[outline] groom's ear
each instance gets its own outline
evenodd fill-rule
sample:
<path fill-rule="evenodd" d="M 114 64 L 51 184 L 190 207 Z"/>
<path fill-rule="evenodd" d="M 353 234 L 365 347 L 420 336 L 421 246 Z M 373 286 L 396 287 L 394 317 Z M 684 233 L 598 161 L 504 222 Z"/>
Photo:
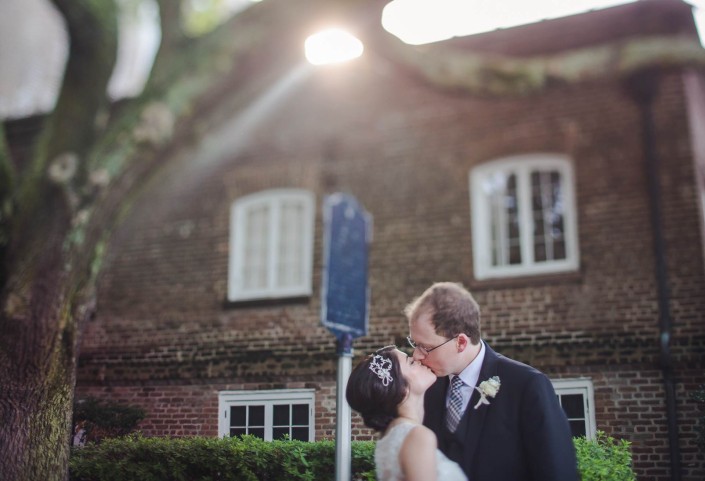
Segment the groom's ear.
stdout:
<path fill-rule="evenodd" d="M 458 352 L 462 352 L 469 347 L 471 343 L 470 338 L 466 335 L 462 333 L 460 334 L 459 334 L 457 338 L 457 342 Z"/>

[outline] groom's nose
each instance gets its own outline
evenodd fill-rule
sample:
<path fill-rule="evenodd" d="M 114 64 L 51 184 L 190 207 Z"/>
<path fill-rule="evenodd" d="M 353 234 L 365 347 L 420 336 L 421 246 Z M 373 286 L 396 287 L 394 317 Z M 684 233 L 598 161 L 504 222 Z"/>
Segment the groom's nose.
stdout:
<path fill-rule="evenodd" d="M 420 361 L 423 365 L 423 361 L 425 360 L 425 357 L 422 352 L 420 348 L 415 348 L 413 351 L 412 356 L 415 361 Z"/>

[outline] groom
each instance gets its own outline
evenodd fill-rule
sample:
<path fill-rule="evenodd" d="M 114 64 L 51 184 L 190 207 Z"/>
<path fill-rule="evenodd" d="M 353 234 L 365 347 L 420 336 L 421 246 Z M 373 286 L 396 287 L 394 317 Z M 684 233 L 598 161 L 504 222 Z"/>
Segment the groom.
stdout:
<path fill-rule="evenodd" d="M 439 447 L 449 458 L 459 463 L 471 481 L 575 481 L 579 479 L 572 437 L 568 422 L 549 379 L 540 371 L 496 353 L 481 338 L 479 306 L 469 292 L 458 283 L 443 282 L 434 284 L 404 309 L 410 328 L 409 344 L 414 348 L 413 358 L 430 368 L 439 378 L 425 395 L 425 424 L 436 433 Z"/>

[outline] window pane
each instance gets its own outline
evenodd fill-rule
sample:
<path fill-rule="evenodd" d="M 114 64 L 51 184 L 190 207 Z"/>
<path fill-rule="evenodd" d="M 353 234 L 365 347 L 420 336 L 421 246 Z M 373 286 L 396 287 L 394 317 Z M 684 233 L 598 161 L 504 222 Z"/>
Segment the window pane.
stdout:
<path fill-rule="evenodd" d="M 490 208 L 490 234 L 492 246 L 492 265 L 498 266 L 521 263 L 520 226 L 518 212 L 517 183 L 516 175 L 499 172 L 486 178 L 482 186 L 483 192 L 487 195 Z"/>
<path fill-rule="evenodd" d="M 515 174 L 508 176 L 505 197 L 505 206 L 507 210 L 506 216 L 508 220 L 507 229 L 507 242 L 509 245 L 509 265 L 521 264 L 522 260 L 521 256 L 520 233 L 520 227 L 518 210 L 519 206 L 517 190 L 517 179 Z"/>
<path fill-rule="evenodd" d="M 279 440 L 285 437 L 285 436 L 289 436 L 289 427 L 277 427 L 272 429 L 272 439 L 275 440 Z"/>
<path fill-rule="evenodd" d="M 565 413 L 569 420 L 569 423 L 573 436 L 585 436 L 587 432 L 587 425 L 584 398 L 584 394 L 565 394 L 559 396 L 560 403 Z"/>
<path fill-rule="evenodd" d="M 246 434 L 246 429 L 244 428 L 231 428 L 230 431 L 230 436 L 233 437 L 234 437 Z"/>
<path fill-rule="evenodd" d="M 290 201 L 281 205 L 280 232 L 280 237 L 278 241 L 278 263 L 277 267 L 278 277 L 277 282 L 280 287 L 294 287 L 302 284 L 303 280 L 303 258 L 302 254 L 304 235 L 304 227 L 305 209 L 303 203 Z"/>
<path fill-rule="evenodd" d="M 565 202 L 561 180 L 561 175 L 554 171 L 550 173 L 550 185 L 552 201 L 551 232 L 551 236 L 554 242 L 553 251 L 553 259 L 566 259 L 564 218 L 565 214 Z"/>
<path fill-rule="evenodd" d="M 259 438 L 264 439 L 264 428 L 256 428 L 254 429 L 250 428 L 249 430 L 249 434 L 255 436 Z"/>
<path fill-rule="evenodd" d="M 570 394 L 568 395 L 562 395 L 560 399 L 561 400 L 561 404 L 568 418 L 573 419 L 578 418 L 583 419 L 585 416 L 584 407 L 584 403 L 582 394 Z"/>
<path fill-rule="evenodd" d="M 248 210 L 245 224 L 246 236 L 243 261 L 245 264 L 243 268 L 243 285 L 245 289 L 259 289 L 267 287 L 268 282 L 267 275 L 267 268 L 269 255 L 268 246 L 270 214 L 270 210 L 268 205 L 259 205 Z"/>
<path fill-rule="evenodd" d="M 586 436 L 585 422 L 580 420 L 569 421 L 569 422 L 573 437 Z"/>
<path fill-rule="evenodd" d="M 510 246 L 509 255 L 509 264 L 521 264 L 521 249 L 519 244 L 518 243 L 514 243 Z"/>
<path fill-rule="evenodd" d="M 289 426 L 290 421 L 289 414 L 289 405 L 274 405 L 273 408 L 273 426 Z"/>
<path fill-rule="evenodd" d="M 566 259 L 567 253 L 566 255 L 565 241 L 562 239 L 557 240 L 559 241 L 554 242 L 554 259 L 558 260 L 562 259 Z"/>
<path fill-rule="evenodd" d="M 534 247 L 534 260 L 537 262 L 541 262 L 547 260 L 547 253 L 546 244 L 544 241 L 543 237 L 536 237 L 534 241 L 535 242 Z"/>
<path fill-rule="evenodd" d="M 542 262 L 565 259 L 566 257 L 564 230 L 564 213 L 565 209 L 561 183 L 560 173 L 556 171 L 534 171 L 531 175 L 533 233 L 534 243 L 534 262 Z"/>
<path fill-rule="evenodd" d="M 297 428 L 292 428 L 292 431 L 291 438 L 295 440 L 305 441 L 309 441 L 309 428 L 295 427 Z"/>
<path fill-rule="evenodd" d="M 232 406 L 230 413 L 230 426 L 246 426 L 246 406 Z"/>
<path fill-rule="evenodd" d="M 309 422 L 309 408 L 308 404 L 297 404 L 292 406 L 293 408 L 292 424 L 299 426 L 308 426 Z"/>
<path fill-rule="evenodd" d="M 548 192 L 546 189 L 546 174 L 536 171 L 531 173 L 532 220 L 533 224 L 534 261 L 541 262 L 550 259 L 550 246 L 546 240 L 546 217 L 547 209 L 550 204 L 550 200 L 547 196 Z"/>
<path fill-rule="evenodd" d="M 249 406 L 249 419 L 248 426 L 264 426 L 264 406 Z"/>

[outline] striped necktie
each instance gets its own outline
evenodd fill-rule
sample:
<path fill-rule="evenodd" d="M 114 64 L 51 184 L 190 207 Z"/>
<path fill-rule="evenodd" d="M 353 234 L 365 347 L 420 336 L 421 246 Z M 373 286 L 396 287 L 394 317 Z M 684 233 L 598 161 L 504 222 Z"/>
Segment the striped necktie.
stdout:
<path fill-rule="evenodd" d="M 462 415 L 462 399 L 461 388 L 465 385 L 459 376 L 454 376 L 451 382 L 451 387 L 447 412 L 446 415 L 446 426 L 451 432 L 455 432 L 456 429 Z"/>

